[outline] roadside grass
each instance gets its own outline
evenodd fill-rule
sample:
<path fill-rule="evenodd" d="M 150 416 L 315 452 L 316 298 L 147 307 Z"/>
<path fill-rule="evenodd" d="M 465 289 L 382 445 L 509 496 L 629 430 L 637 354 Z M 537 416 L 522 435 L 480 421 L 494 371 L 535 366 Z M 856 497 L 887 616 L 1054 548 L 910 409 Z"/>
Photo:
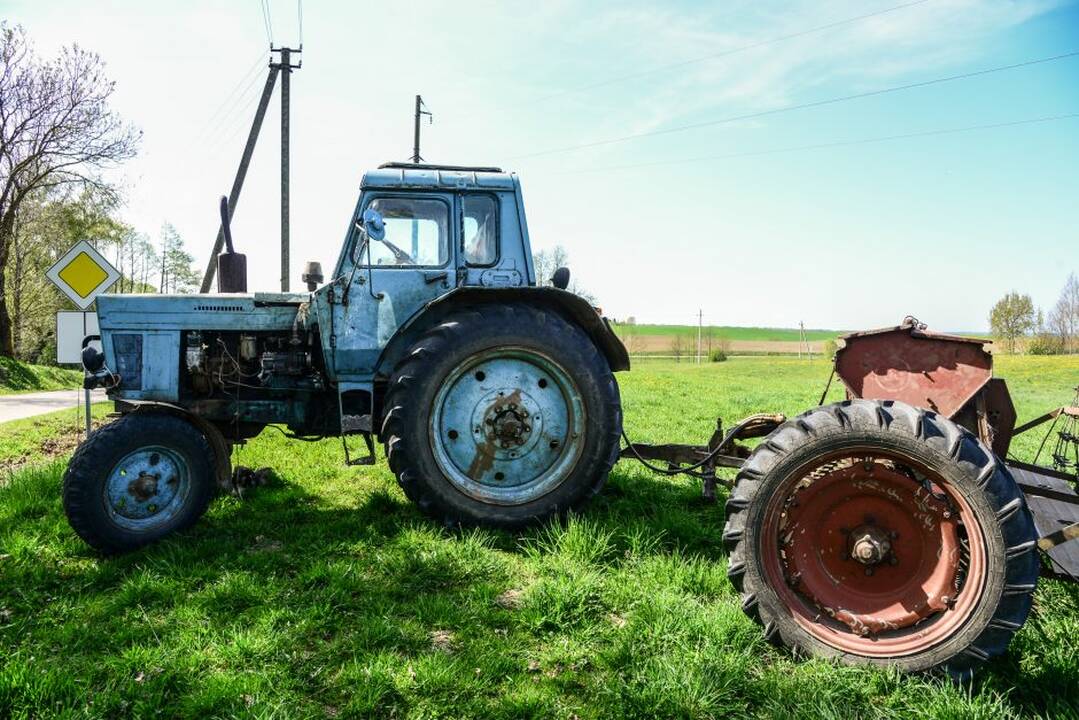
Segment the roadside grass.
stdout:
<path fill-rule="evenodd" d="M 1079 587 L 1053 581 L 1040 582 L 1033 614 L 1005 656 L 990 664 L 971 686 L 957 686 L 933 677 L 799 660 L 765 642 L 727 581 L 722 540 L 723 504 L 706 505 L 693 482 L 658 477 L 630 461 L 617 465 L 605 490 L 582 516 L 515 535 L 483 530 L 447 531 L 426 520 L 402 495 L 384 462 L 362 470 L 342 468 L 340 442 L 294 443 L 270 429 L 238 452 L 237 463 L 275 468 L 276 481 L 239 498 L 220 497 L 195 529 L 140 552 L 116 558 L 99 558 L 68 529 L 57 497 L 63 461 L 22 468 L 0 492 L 0 717 L 482 717 L 486 718 L 821 717 L 1078 717 L 1079 708 Z M 737 358 L 725 363 L 696 366 L 655 363 L 621 376 L 627 432 L 635 441 L 706 441 L 719 414 L 728 422 L 768 409 L 793 414 L 816 404 L 831 368 L 790 358 Z M 1021 421 L 1069 400 L 1079 376 L 1079 358 L 1006 358 L 998 362 L 1016 397 Z M 1033 440 L 1019 444 L 1018 455 L 1030 458 Z M 834 382 L 828 398 L 842 398 Z"/>
<path fill-rule="evenodd" d="M 81 388 L 82 384 L 82 371 L 73 369 L 28 364 L 9 357 L 0 356 L 0 395 L 27 392 Z"/>
<path fill-rule="evenodd" d="M 0 485 L 4 484 L 9 473 L 26 465 L 69 455 L 77 445 L 85 431 L 85 411 L 81 408 L 72 408 L 18 420 L 0 423 Z M 111 403 L 93 403 L 92 408 L 93 423 L 100 423 L 112 409 Z"/>

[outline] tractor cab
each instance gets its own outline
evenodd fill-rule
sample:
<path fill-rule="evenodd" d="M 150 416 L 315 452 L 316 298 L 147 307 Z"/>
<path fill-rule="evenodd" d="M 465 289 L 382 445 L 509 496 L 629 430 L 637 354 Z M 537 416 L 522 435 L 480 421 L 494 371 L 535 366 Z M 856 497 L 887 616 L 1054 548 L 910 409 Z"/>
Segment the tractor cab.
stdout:
<path fill-rule="evenodd" d="M 431 302 L 461 287 L 510 288 L 536 285 L 519 179 L 497 168 L 388 163 L 364 175 L 359 199 L 350 220 L 332 281 L 317 291 L 315 301 L 321 321 L 323 348 L 332 379 L 366 384 L 373 378 L 387 343 Z"/>

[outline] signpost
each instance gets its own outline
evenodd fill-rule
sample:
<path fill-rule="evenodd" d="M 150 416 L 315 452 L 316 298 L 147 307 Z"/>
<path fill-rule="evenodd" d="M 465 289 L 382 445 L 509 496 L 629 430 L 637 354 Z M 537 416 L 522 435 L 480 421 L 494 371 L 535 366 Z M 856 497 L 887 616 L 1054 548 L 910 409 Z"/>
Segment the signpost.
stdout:
<path fill-rule="evenodd" d="M 54 284 L 79 308 L 79 312 L 63 311 L 57 312 L 57 363 L 62 364 L 77 364 L 81 362 L 82 343 L 86 336 L 98 333 L 97 313 L 87 311 L 98 296 L 108 290 L 122 275 L 88 242 L 83 240 L 67 251 L 46 273 L 46 277 Z M 84 388 L 87 437 L 91 429 L 90 390 Z"/>

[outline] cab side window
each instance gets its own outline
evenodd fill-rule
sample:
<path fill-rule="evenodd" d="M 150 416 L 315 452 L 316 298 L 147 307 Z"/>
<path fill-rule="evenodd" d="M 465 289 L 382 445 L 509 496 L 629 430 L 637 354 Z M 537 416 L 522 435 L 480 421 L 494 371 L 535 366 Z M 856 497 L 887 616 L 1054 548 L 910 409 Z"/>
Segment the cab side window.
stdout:
<path fill-rule="evenodd" d="M 474 195 L 465 195 L 463 199 L 463 248 L 465 262 L 470 265 L 482 266 L 494 264 L 498 258 L 498 224 L 497 220 L 498 208 L 497 200 L 493 196 L 478 194 Z"/>

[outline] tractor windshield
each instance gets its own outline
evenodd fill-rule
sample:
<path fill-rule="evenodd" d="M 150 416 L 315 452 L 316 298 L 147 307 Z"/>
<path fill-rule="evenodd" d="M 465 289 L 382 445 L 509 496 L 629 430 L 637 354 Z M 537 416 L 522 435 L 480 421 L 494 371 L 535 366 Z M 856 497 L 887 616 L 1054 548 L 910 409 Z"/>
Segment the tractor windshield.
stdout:
<path fill-rule="evenodd" d="M 444 201 L 436 199 L 383 197 L 372 200 L 368 207 L 379 212 L 385 220 L 385 235 L 383 240 L 370 242 L 370 263 L 375 266 L 443 266 L 448 258 L 448 226 L 449 209 Z"/>

